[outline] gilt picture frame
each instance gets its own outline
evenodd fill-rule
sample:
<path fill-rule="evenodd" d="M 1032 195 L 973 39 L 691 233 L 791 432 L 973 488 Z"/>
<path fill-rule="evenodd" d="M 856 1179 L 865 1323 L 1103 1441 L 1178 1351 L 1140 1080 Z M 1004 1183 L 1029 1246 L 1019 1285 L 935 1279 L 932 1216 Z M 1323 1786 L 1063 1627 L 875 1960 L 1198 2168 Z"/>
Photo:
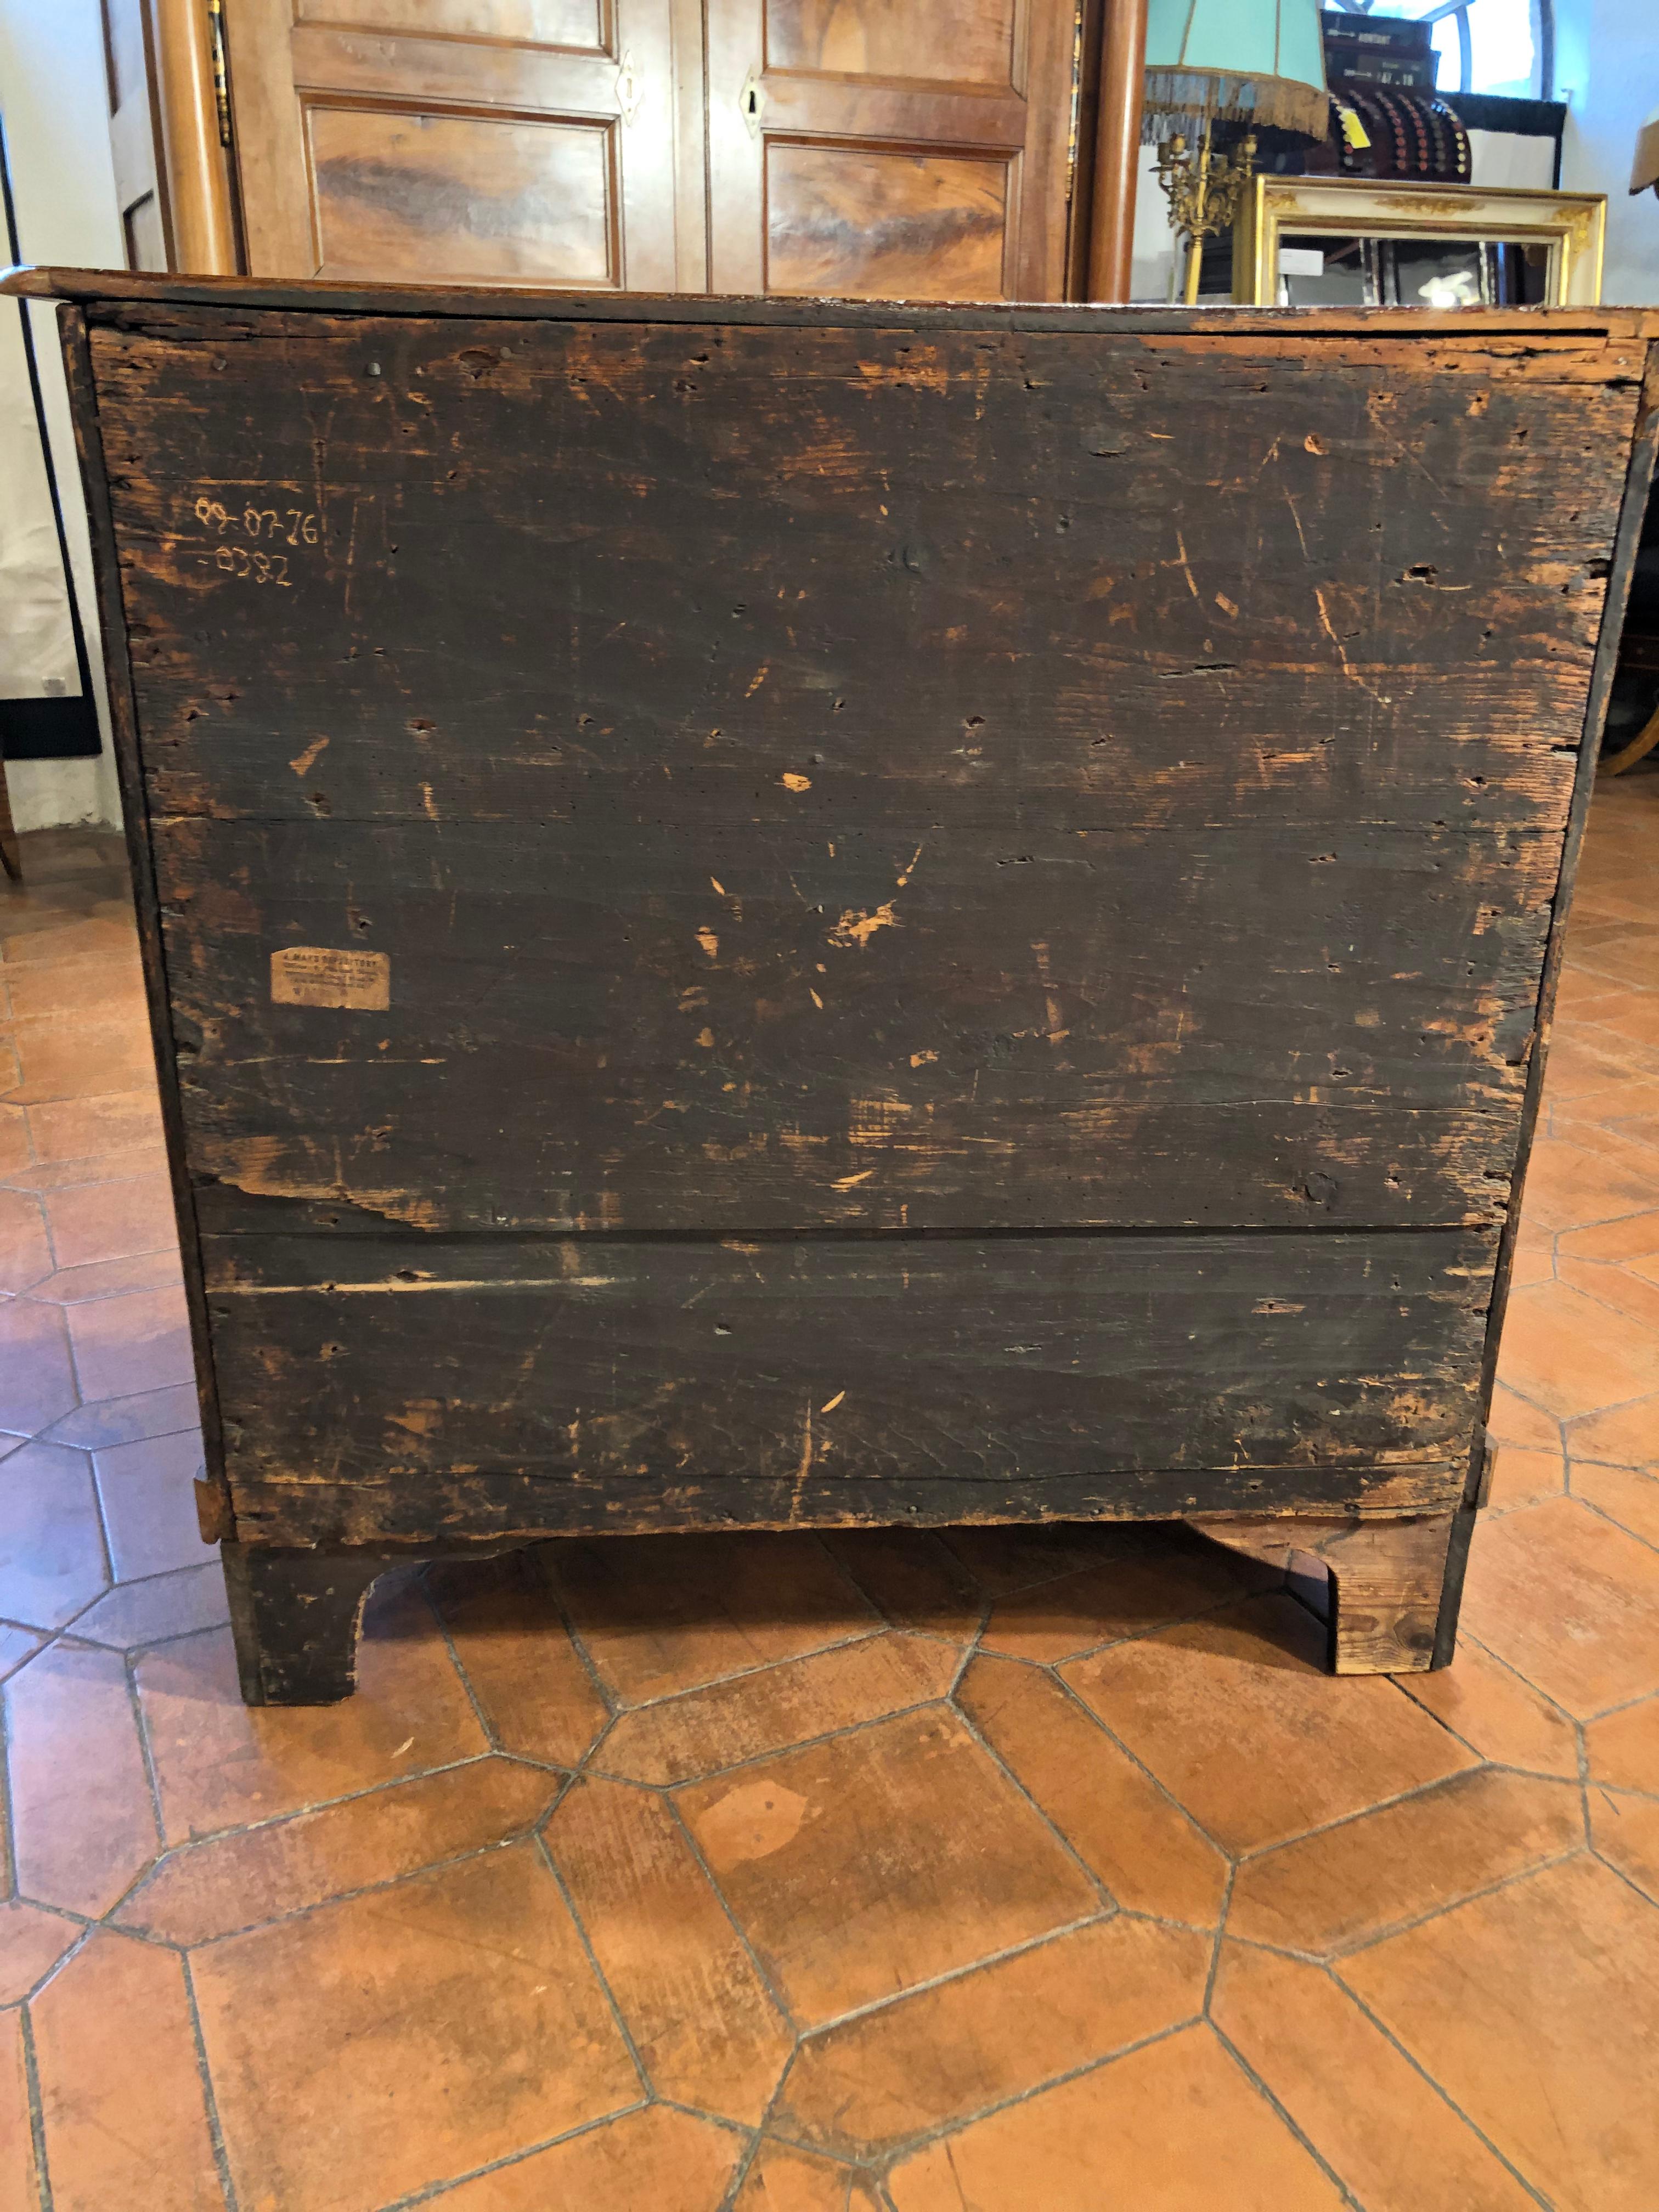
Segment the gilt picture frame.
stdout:
<path fill-rule="evenodd" d="M 1281 304 L 1281 254 L 1292 241 L 1433 241 L 1528 251 L 1535 267 L 1541 258 L 1541 306 L 1583 307 L 1597 304 L 1601 294 L 1606 224 L 1605 195 L 1321 177 L 1257 174 L 1234 230 L 1233 297 L 1237 303 L 1259 305 Z M 1402 299 L 1370 301 L 1368 304 L 1416 304 Z"/>

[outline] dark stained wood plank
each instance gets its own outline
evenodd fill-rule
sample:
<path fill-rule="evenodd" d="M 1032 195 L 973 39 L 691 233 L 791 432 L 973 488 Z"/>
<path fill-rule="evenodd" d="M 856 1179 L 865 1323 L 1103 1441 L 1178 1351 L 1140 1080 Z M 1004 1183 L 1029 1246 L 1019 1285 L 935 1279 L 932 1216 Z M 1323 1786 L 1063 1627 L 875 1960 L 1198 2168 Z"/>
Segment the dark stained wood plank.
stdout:
<path fill-rule="evenodd" d="M 502 343 L 500 325 L 335 325 L 289 317 L 267 346 L 99 338 L 102 401 L 121 453 L 143 459 L 118 484 L 152 798 L 158 812 L 550 819 L 607 799 L 626 811 L 671 804 L 685 821 L 914 821 L 917 807 L 1006 820 L 1011 804 L 1061 803 L 1080 825 L 1239 819 L 1559 821 L 1582 720 L 1617 501 L 1561 466 L 1626 434 L 1634 394 L 1409 375 L 1404 391 L 1351 371 L 1284 361 L 1244 370 L 1216 410 L 1213 353 L 1150 362 L 1143 347 L 1000 334 L 924 342 L 891 334 L 533 329 Z M 972 407 L 946 468 L 932 453 L 943 420 Z M 507 472 L 493 465 L 500 438 L 540 459 Z"/>
<path fill-rule="evenodd" d="M 270 1540 L 339 1540 L 340 1492 L 369 1485 L 380 1510 L 404 1491 L 447 1528 L 451 1495 L 477 1500 L 475 1480 L 538 1478 L 550 1529 L 641 1485 L 714 1510 L 730 1483 L 876 1501 L 930 1482 L 964 1505 L 982 1483 L 991 1514 L 1067 1511 L 1081 1482 L 1111 1474 L 1226 1474 L 1207 1494 L 1250 1510 L 1255 1470 L 1345 1470 L 1351 1487 L 1395 1467 L 1429 1467 L 1442 1485 L 1468 1437 L 1492 1240 L 1490 1231 L 1387 1236 L 842 1238 L 714 1245 L 686 1240 L 271 1237 L 207 1240 L 214 1357 L 228 1404 L 227 1465 L 239 1518 L 289 1502 Z"/>
<path fill-rule="evenodd" d="M 362 285 L 335 281 L 257 279 L 40 266 L 0 272 L 0 294 L 85 303 L 91 319 L 110 327 L 135 327 L 156 311 L 173 307 L 439 319 L 483 316 L 507 320 L 693 324 L 714 319 L 728 326 L 805 327 L 832 321 L 841 327 L 1071 331 L 1074 334 L 1195 335 L 1204 340 L 1265 337 L 1304 349 L 1310 339 L 1340 357 L 1346 343 L 1401 340 L 1414 352 L 1428 351 L 1478 374 L 1495 362 L 1505 374 L 1548 374 L 1596 382 L 1641 380 L 1646 347 L 1659 331 L 1659 313 L 1646 308 L 1601 306 L 1568 310 L 1377 308 L 1289 310 L 1249 307 L 1121 307 L 1065 302 L 963 306 L 956 303 L 828 301 L 733 295 L 563 294 L 512 286 L 473 288 L 446 283 Z"/>
<path fill-rule="evenodd" d="M 174 1019 L 188 1046 L 182 1081 L 200 1207 L 210 1227 L 258 1226 L 282 1200 L 362 1226 L 386 1214 L 431 1229 L 769 1230 L 811 1226 L 1355 1225 L 1496 1219 L 1505 1196 L 1559 845 L 1529 832 L 1468 842 L 1447 832 L 1267 830 L 1117 836 L 1023 826 L 999 841 L 920 826 L 914 848 L 848 832 L 675 836 L 661 823 L 594 833 L 592 816 L 574 825 L 170 823 L 155 827 Z M 385 1010 L 273 1002 L 272 956 L 287 945 L 373 951 Z"/>
<path fill-rule="evenodd" d="M 579 1485 L 524 1473 L 459 1473 L 439 1486 L 388 1480 L 301 1480 L 258 1474 L 240 1478 L 235 1491 L 238 1536 L 252 1553 L 267 1545 L 402 1548 L 404 1557 L 422 1558 L 465 1544 L 487 1555 L 489 1549 L 554 1538 L 757 1528 L 975 1525 L 1068 1521 L 1167 1520 L 1248 1508 L 1264 1512 L 1413 1516 L 1443 1511 L 1462 1481 L 1462 1460 L 1368 1468 L 1314 1464 L 1273 1468 L 1129 1471 L 988 1481 L 968 1476 L 908 1471 L 900 1479 L 858 1484 L 815 1475 L 763 1477 L 729 1469 L 708 1485 L 684 1485 L 659 1473 Z"/>

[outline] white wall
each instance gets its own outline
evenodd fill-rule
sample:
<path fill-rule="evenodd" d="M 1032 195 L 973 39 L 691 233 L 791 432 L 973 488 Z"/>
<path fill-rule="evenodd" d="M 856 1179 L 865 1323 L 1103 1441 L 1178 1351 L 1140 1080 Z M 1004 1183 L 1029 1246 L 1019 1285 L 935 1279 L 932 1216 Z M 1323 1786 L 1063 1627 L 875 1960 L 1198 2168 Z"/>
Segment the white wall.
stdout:
<path fill-rule="evenodd" d="M 120 267 L 125 258 L 107 130 L 107 96 L 98 0 L 0 0 L 0 107 L 4 116 L 21 247 L 26 261 L 61 265 Z M 12 762 L 6 770 L 14 812 L 20 830 L 76 822 L 118 823 L 119 809 L 102 692 L 98 708 L 105 731 L 105 751 L 97 760 Z M 62 380 L 53 308 L 37 305 L 30 310 L 82 612 L 94 665 L 99 656 L 90 560 L 74 445 Z"/>
<path fill-rule="evenodd" d="M 1659 15 L 1653 0 L 1556 0 L 1558 96 L 1568 99 L 1569 114 L 1563 150 L 1563 187 L 1606 192 L 1608 199 L 1608 229 L 1603 296 L 1609 304 L 1659 305 L 1659 199 L 1650 191 L 1632 198 L 1628 185 L 1637 134 L 1644 118 L 1659 102 Z"/>

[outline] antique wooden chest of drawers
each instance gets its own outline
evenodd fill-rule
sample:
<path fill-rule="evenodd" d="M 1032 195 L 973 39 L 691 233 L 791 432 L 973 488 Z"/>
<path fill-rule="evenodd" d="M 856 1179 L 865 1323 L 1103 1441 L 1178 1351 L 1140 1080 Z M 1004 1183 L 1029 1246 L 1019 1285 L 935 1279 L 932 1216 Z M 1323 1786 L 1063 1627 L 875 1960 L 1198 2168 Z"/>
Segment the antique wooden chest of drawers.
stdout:
<path fill-rule="evenodd" d="M 389 1559 L 580 1532 L 1179 1516 L 1245 1549 L 1330 1563 L 1339 1668 L 1419 1668 L 1448 1656 L 1563 916 L 1654 432 L 1656 319 L 1632 313 L 1293 315 L 378 291 L 39 274 L 13 283 L 59 300 L 100 563 L 110 677 L 209 1442 L 204 1532 L 224 1538 L 247 1697 L 304 1702 L 346 1694 L 362 1592 Z"/>

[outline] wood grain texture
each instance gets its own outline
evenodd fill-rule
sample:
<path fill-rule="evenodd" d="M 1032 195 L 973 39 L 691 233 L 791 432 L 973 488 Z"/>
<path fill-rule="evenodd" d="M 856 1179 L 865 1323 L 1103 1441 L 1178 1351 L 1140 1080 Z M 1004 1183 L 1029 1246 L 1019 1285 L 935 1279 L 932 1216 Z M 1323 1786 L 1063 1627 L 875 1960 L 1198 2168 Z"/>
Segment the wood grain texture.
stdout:
<path fill-rule="evenodd" d="M 1251 1501 L 1257 1475 L 1337 1476 L 1352 1497 L 1395 1472 L 1417 1473 L 1441 1498 L 1467 1437 L 1491 1254 L 1490 1235 L 849 1239 L 714 1245 L 681 1240 L 266 1237 L 207 1240 L 215 1365 L 228 1406 L 227 1465 L 242 1535 L 252 1515 L 283 1541 L 341 1541 L 343 1501 L 476 1498 L 489 1486 L 542 1498 L 549 1526 L 604 1512 L 614 1490 L 712 1502 L 734 1480 L 773 1498 L 770 1519 L 865 1518 L 945 1488 L 959 1510 L 981 1496 L 993 1516 L 1064 1513 L 1085 1484 L 1105 1495 L 1114 1476 L 1172 1478 L 1175 1492 Z"/>
<path fill-rule="evenodd" d="M 628 1528 L 1110 1516 L 1314 1516 L 1346 1562 L 1349 1663 L 1424 1664 L 1479 1417 L 1482 1350 L 1518 1163 L 1563 844 L 1595 729 L 1649 326 L 1638 318 L 1146 318 L 748 303 L 720 319 L 519 300 L 500 319 L 331 293 L 328 311 L 173 284 L 97 306 L 92 345 L 110 508 L 97 526 L 131 641 L 127 771 L 157 904 L 146 918 L 160 1019 L 179 1057 L 173 1137 L 206 1271 L 201 1320 L 238 1540 L 260 1547 L 422 1547 Z M 288 951 L 344 988 L 270 993 Z"/>
<path fill-rule="evenodd" d="M 612 127 L 602 122 L 461 116 L 327 106 L 312 108 L 307 118 L 320 270 L 330 276 L 372 275 L 382 269 L 411 265 L 453 277 L 506 276 L 522 280 L 599 285 L 616 282 L 620 255 Z"/>
<path fill-rule="evenodd" d="M 175 1025 L 188 1047 L 182 1087 L 204 1220 L 214 1228 L 264 1227 L 287 1204 L 369 1229 L 388 1216 L 429 1229 L 775 1230 L 820 1227 L 1400 1224 L 1498 1218 L 1507 1188 L 1557 843 L 1534 835 L 1498 836 L 1478 855 L 1446 833 L 1032 834 L 1008 843 L 936 831 L 902 891 L 910 854 L 830 823 L 829 836 L 732 827 L 672 840 L 659 824 L 598 831 L 598 807 L 574 825 L 166 823 L 155 830 Z M 346 946 L 385 961 L 384 1014 L 274 1003 L 271 948 Z M 856 921 L 888 904 L 895 921 L 860 942 Z M 1150 900 L 1162 907 L 1157 932 L 1138 926 Z"/>
<path fill-rule="evenodd" d="M 924 295 L 951 300 L 994 300 L 1002 297 L 1009 182 L 1006 158 L 784 143 L 768 145 L 766 170 L 766 289 L 775 292 L 884 298 Z"/>
<path fill-rule="evenodd" d="M 702 129 L 677 88 L 685 31 L 670 0 L 450 0 L 434 9 L 396 0 L 291 7 L 289 0 L 230 0 L 229 16 L 242 204 L 250 267 L 259 274 L 443 277 L 468 282 L 646 288 L 674 286 L 702 240 L 702 207 L 684 202 L 679 177 Z"/>
<path fill-rule="evenodd" d="M 241 337 L 217 349 L 186 314 L 173 342 L 100 333 L 100 398 L 133 468 L 117 488 L 175 994 L 194 1049 L 185 1097 L 212 1225 L 258 1226 L 278 1200 L 453 1228 L 1377 1224 L 1497 1218 L 1506 1198 L 1539 971 L 1617 507 L 1616 485 L 1563 477 L 1559 456 L 1628 434 L 1633 393 L 1490 378 L 1474 392 L 1428 348 L 1377 369 L 1279 355 L 1040 337 L 538 329 L 284 322 L 279 356 Z M 375 949 L 392 961 L 387 1021 L 319 1026 L 270 1006 L 261 978 L 278 944 Z M 1218 382 L 1226 397 L 1196 462 L 1182 429 Z M 497 438 L 545 463 L 494 468 Z M 272 680 L 230 680 L 252 650 Z"/>
<path fill-rule="evenodd" d="M 923 299 L 1059 298 L 1064 294 L 1074 9 L 1063 0 L 963 0 L 943 37 L 938 17 L 908 0 L 714 0 L 708 12 L 708 204 L 711 282 L 721 290 Z"/>
<path fill-rule="evenodd" d="M 1329 1571 L 1332 1594 L 1329 1614 L 1330 1669 L 1335 1674 L 1388 1674 L 1426 1671 L 1437 1663 L 1437 1630 L 1456 1512 L 1449 1509 L 1417 1517 L 1378 1519 L 1300 1513 L 1281 1518 L 1196 1518 L 1193 1524 L 1210 1538 L 1255 1559 L 1287 1569 L 1298 1554 L 1322 1561 Z"/>
<path fill-rule="evenodd" d="M 1016 80 L 1017 39 L 1016 0 L 965 0 L 952 8 L 943 33 L 939 15 L 926 0 L 769 0 L 766 19 L 766 57 L 772 68 L 816 74 L 1009 85 Z"/>

